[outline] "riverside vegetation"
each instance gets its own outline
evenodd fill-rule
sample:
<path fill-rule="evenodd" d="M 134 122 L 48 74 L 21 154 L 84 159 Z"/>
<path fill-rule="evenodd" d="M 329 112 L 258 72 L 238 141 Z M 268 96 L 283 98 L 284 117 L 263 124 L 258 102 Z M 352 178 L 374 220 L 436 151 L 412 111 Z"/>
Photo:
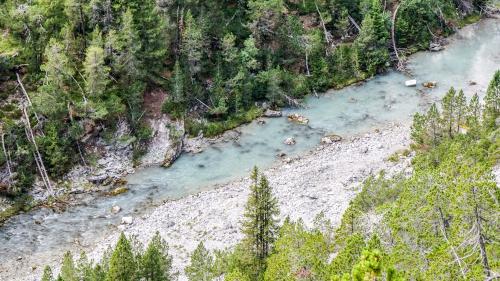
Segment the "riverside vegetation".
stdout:
<path fill-rule="evenodd" d="M 85 155 L 85 149 L 94 135 L 111 136 L 119 120 L 126 120 L 131 129 L 130 141 L 139 159 L 152 132 L 144 118 L 145 108 L 144 93 L 159 91 L 168 93 L 162 108 L 168 115 L 184 120 L 185 128 L 192 136 L 202 132 L 207 136 L 215 135 L 257 117 L 262 111 L 254 105 L 256 101 L 275 107 L 296 103 L 307 94 L 344 86 L 384 71 L 395 61 L 402 62 L 407 53 L 428 48 L 429 44 L 489 10 L 490 4 L 487 0 L 317 0 L 297 1 L 271 0 L 205 1 L 189 0 L 129 1 L 93 0 L 44 0 L 29 1 L 7 0 L 0 2 L 0 133 L 2 145 L 0 156 L 0 194 L 19 199 L 30 192 L 36 179 L 50 192 L 52 185 L 77 163 L 92 162 L 93 155 Z"/>
<path fill-rule="evenodd" d="M 498 217 L 500 213 L 498 187 L 491 173 L 500 156 L 499 128 L 500 112 L 500 71 L 496 71 L 482 103 L 476 94 L 467 102 L 463 92 L 451 88 L 439 105 L 433 104 L 426 114 L 415 114 L 411 132 L 412 149 L 417 153 L 412 162 L 413 172 L 407 176 L 403 174 L 387 177 L 383 172 L 366 180 L 361 191 L 351 202 L 338 228 L 333 228 L 328 219 L 320 215 L 313 229 L 306 228 L 301 221 L 293 222 L 287 219 L 280 224 L 276 219 L 279 212 L 276 201 L 266 178 L 255 168 L 251 175 L 252 182 L 242 225 L 244 237 L 234 249 L 210 253 L 201 242 L 191 256 L 191 264 L 185 268 L 185 275 L 190 281 L 209 280 L 243 281 L 258 280 L 480 280 L 492 280 L 500 277 Z M 171 260 L 167 246 L 157 234 L 144 251 L 131 236 L 128 240 L 122 233 L 114 249 L 109 249 L 99 263 L 89 262 L 84 256 L 75 264 L 70 253 L 65 254 L 58 280 L 173 280 L 177 277 L 171 271 Z M 54 280 L 51 269 L 47 266 L 42 281 Z"/>

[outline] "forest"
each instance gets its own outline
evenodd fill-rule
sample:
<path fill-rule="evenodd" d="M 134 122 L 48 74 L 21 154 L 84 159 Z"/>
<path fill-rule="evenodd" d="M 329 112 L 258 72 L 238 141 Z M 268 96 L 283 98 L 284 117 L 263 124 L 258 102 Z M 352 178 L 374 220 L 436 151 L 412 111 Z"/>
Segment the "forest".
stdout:
<path fill-rule="evenodd" d="M 50 191 L 57 180 L 76 164 L 92 158 L 83 148 L 89 143 L 89 131 L 97 131 L 99 135 L 108 136 L 124 120 L 130 125 L 135 158 L 139 161 L 153 132 L 145 120 L 145 94 L 158 91 L 166 95 L 161 111 L 183 121 L 187 134 L 213 136 L 260 116 L 263 107 L 297 106 L 304 96 L 348 85 L 385 71 L 394 66 L 403 69 L 406 56 L 418 50 L 429 49 L 429 42 L 437 42 L 465 24 L 476 21 L 488 12 L 488 0 L 217 0 L 209 1 L 187 0 L 31 0 L 1 0 L 0 6 L 0 133 L 2 144 L 0 194 L 16 198 L 28 193 L 37 178 Z"/>
<path fill-rule="evenodd" d="M 476 94 L 468 101 L 461 90 L 450 89 L 439 105 L 434 104 L 425 114 L 415 114 L 411 134 L 413 143 L 410 149 L 417 153 L 412 162 L 412 172 L 409 176 L 402 173 L 389 177 L 382 173 L 365 181 L 361 192 L 351 201 L 339 227 L 334 229 L 326 216 L 318 215 L 314 228 L 307 228 L 301 221 L 277 220 L 279 209 L 268 180 L 255 167 L 250 177 L 252 182 L 241 228 L 244 237 L 233 250 L 210 252 L 201 242 L 191 256 L 191 260 L 184 273 L 189 281 L 222 280 L 229 281 L 322 280 L 336 281 L 397 280 L 494 280 L 500 278 L 498 217 L 499 211 L 499 190 L 491 172 L 500 157 L 499 127 L 500 107 L 500 71 L 496 71 L 482 102 Z M 157 233 L 145 249 L 132 237 L 127 237 L 122 233 L 115 247 L 108 250 L 100 262 L 89 261 L 84 253 L 76 263 L 70 253 L 65 253 L 60 272 L 55 279 L 50 267 L 45 268 L 43 280 L 174 280 L 177 273 L 172 268 L 172 257 L 168 252 L 168 246 Z"/>

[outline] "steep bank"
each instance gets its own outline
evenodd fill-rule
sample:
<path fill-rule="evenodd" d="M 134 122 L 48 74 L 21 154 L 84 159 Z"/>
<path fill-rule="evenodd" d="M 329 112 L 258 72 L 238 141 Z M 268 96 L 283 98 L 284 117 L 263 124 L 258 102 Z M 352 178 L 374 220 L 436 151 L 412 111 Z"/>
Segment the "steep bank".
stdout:
<path fill-rule="evenodd" d="M 351 198 L 355 195 L 360 183 L 368 176 L 384 169 L 392 173 L 404 170 L 408 167 L 409 158 L 404 158 L 396 163 L 386 160 L 390 155 L 409 146 L 409 127 L 405 125 L 391 125 L 386 128 L 350 138 L 339 143 L 319 146 L 305 155 L 280 162 L 264 172 L 269 178 L 279 200 L 282 218 L 288 216 L 293 219 L 302 219 L 307 225 L 311 225 L 316 215 L 323 212 L 334 224 L 338 223 Z M 247 177 L 219 186 L 215 189 L 198 193 L 176 201 L 167 202 L 142 218 L 134 218 L 134 223 L 129 226 L 117 226 L 128 234 L 136 235 L 140 241 L 146 242 L 157 229 L 169 244 L 171 253 L 174 257 L 174 267 L 181 272 L 189 258 L 189 254 L 202 239 L 210 249 L 222 249 L 234 245 L 241 237 L 239 221 L 247 198 L 249 181 Z M 29 280 L 40 274 L 44 264 L 54 264 L 60 260 L 60 255 L 44 254 L 24 258 L 19 261 L 13 261 L 3 264 L 0 277 L 9 280 Z M 107 246 L 114 243 L 120 230 L 85 249 L 93 258 L 98 259 Z M 34 264 L 37 269 L 29 271 Z"/>

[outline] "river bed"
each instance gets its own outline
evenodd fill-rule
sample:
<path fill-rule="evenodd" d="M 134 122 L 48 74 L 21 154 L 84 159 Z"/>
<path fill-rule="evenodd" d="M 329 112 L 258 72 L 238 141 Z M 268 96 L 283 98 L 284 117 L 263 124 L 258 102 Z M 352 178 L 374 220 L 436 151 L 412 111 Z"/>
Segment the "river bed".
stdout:
<path fill-rule="evenodd" d="M 463 88 L 469 97 L 475 92 L 482 95 L 495 70 L 500 69 L 500 20 L 489 19 L 462 29 L 450 39 L 450 45 L 443 51 L 437 53 L 421 52 L 412 56 L 408 65 L 419 86 L 415 88 L 404 87 L 404 81 L 410 78 L 400 73 L 391 71 L 363 83 L 340 90 L 330 91 L 319 98 L 309 97 L 306 101 L 307 107 L 299 110 L 287 109 L 284 113 L 296 112 L 310 119 L 308 127 L 287 122 L 286 118 L 267 119 L 264 125 L 253 122 L 240 128 L 242 133 L 239 140 L 212 145 L 200 154 L 184 154 L 169 169 L 149 168 L 138 171 L 127 178 L 130 192 L 114 197 L 95 198 L 85 195 L 81 198 L 83 203 L 62 213 L 55 213 L 45 208 L 13 217 L 0 230 L 0 273 L 10 269 L 3 267 L 21 257 L 58 255 L 68 249 L 86 249 L 93 246 L 93 242 L 113 231 L 123 216 L 131 215 L 135 217 L 145 214 L 163 201 L 177 199 L 247 175 L 252 166 L 257 165 L 262 168 L 269 167 L 277 161 L 276 153 L 285 153 L 291 156 L 304 153 L 318 145 L 320 138 L 327 133 L 335 133 L 345 137 L 362 133 L 391 122 L 409 123 L 414 112 L 425 110 L 432 102 L 439 100 L 449 87 Z M 438 81 L 438 87 L 432 90 L 423 88 L 421 83 L 426 81 Z M 282 144 L 287 137 L 295 137 L 297 144 L 293 146 Z M 124 209 L 115 216 L 109 211 L 114 204 Z"/>

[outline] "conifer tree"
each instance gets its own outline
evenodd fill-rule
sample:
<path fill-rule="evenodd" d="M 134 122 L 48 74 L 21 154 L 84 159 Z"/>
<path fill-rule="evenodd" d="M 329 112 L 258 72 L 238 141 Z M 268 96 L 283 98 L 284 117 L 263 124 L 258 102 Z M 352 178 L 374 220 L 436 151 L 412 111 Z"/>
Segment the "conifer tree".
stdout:
<path fill-rule="evenodd" d="M 54 280 L 52 271 L 50 267 L 49 266 L 45 266 L 41 280 L 42 281 L 52 281 Z"/>
<path fill-rule="evenodd" d="M 74 263 L 73 258 L 70 252 L 66 252 L 64 255 L 60 274 L 59 276 L 65 281 L 77 281 L 79 280 L 76 268 Z"/>
<path fill-rule="evenodd" d="M 372 0 L 371 11 L 367 14 L 366 14 L 363 20 L 361 30 L 355 42 L 358 59 L 358 62 L 360 71 L 364 72 L 371 76 L 375 74 L 379 71 L 385 69 L 386 65 L 389 61 L 389 53 L 387 49 L 387 44 L 389 37 L 389 33 L 386 26 L 383 12 L 380 0 Z"/>
<path fill-rule="evenodd" d="M 455 100 L 455 104 L 456 110 L 455 108 L 456 124 L 456 132 L 459 133 L 460 131 L 461 126 L 465 124 L 465 118 L 467 110 L 467 101 L 464 93 L 462 89 L 461 89 L 457 95 Z"/>
<path fill-rule="evenodd" d="M 496 120 L 500 115 L 500 70 L 497 70 L 493 78 L 488 87 L 484 101 L 484 112 L 483 117 L 485 126 L 491 128 L 495 126 Z"/>
<path fill-rule="evenodd" d="M 480 123 L 481 113 L 481 105 L 479 99 L 479 97 L 476 92 L 471 99 L 467 108 L 467 116 L 466 118 L 467 126 L 470 130 L 477 131 Z"/>
<path fill-rule="evenodd" d="M 93 97 L 100 97 L 105 93 L 106 87 L 109 82 L 109 78 L 108 77 L 110 69 L 105 63 L 105 57 L 103 48 L 95 45 L 91 45 L 87 50 L 86 57 L 84 64 L 85 82 L 85 88 L 88 94 Z"/>
<path fill-rule="evenodd" d="M 186 267 L 185 271 L 186 275 L 190 281 L 210 281 L 214 278 L 213 269 L 214 263 L 213 258 L 208 250 L 204 246 L 201 241 L 191 256 L 191 260 L 190 265 Z"/>
<path fill-rule="evenodd" d="M 137 267 L 137 263 L 133 254 L 131 246 L 128 240 L 122 232 L 114 250 L 110 258 L 109 263 L 109 268 L 108 272 L 106 276 L 106 281 L 132 281 L 137 279 L 136 271 Z"/>
<path fill-rule="evenodd" d="M 250 186 L 251 192 L 245 208 L 243 227 L 242 232 L 246 235 L 243 242 L 254 263 L 255 270 L 253 271 L 257 276 L 265 270 L 265 261 L 270 253 L 272 245 L 276 238 L 277 226 L 277 216 L 279 212 L 277 200 L 272 194 L 272 190 L 266 177 L 259 174 L 257 167 L 254 167 L 251 175 L 252 185 Z"/>
<path fill-rule="evenodd" d="M 456 115 L 456 107 L 457 109 L 456 100 L 456 93 L 455 88 L 451 87 L 442 100 L 442 116 L 443 128 L 446 132 L 450 138 L 453 137 L 454 127 L 455 129 Z"/>
<path fill-rule="evenodd" d="M 183 103 L 186 99 L 184 87 L 184 82 L 185 84 L 183 71 L 181 68 L 179 61 L 176 61 L 173 74 L 171 81 L 171 89 L 174 102 L 179 103 Z"/>
<path fill-rule="evenodd" d="M 165 241 L 160 236 L 159 232 L 156 233 L 151 240 L 145 252 L 142 256 L 140 260 L 140 266 L 139 270 L 140 272 L 141 280 L 150 281 L 169 281 L 174 279 L 171 273 L 170 274 L 172 263 L 172 257 L 168 253 L 168 247 Z"/>
<path fill-rule="evenodd" d="M 196 21 L 189 9 L 185 17 L 185 25 L 182 36 L 182 42 L 181 49 L 184 56 L 185 56 L 189 66 L 189 70 L 192 77 L 198 73 L 201 69 L 201 60 L 203 55 L 205 43 L 203 32 L 201 28 Z"/>

